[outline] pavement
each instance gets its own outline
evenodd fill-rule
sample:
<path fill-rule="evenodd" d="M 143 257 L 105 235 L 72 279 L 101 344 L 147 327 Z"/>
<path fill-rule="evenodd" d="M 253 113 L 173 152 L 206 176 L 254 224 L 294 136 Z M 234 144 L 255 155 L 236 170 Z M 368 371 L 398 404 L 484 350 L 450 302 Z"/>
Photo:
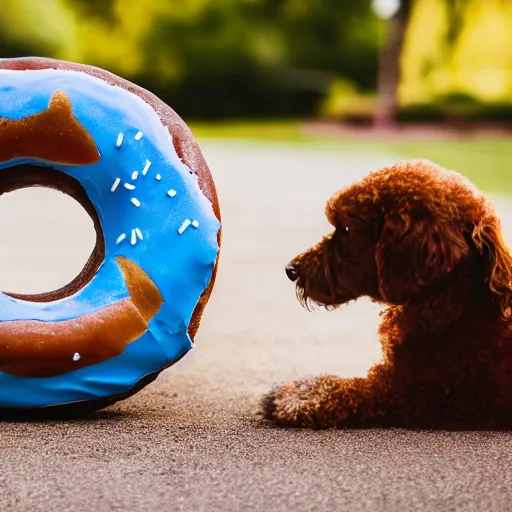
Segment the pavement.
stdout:
<path fill-rule="evenodd" d="M 224 221 L 224 242 L 217 283 L 192 352 L 140 393 L 85 420 L 0 424 L 0 512 L 206 511 L 459 511 L 512 512 L 512 432 L 437 432 L 394 429 L 323 431 L 281 429 L 265 424 L 257 415 L 259 398 L 275 382 L 322 373 L 334 373 L 345 376 L 362 375 L 381 355 L 376 333 L 379 307 L 363 299 L 336 312 L 306 312 L 296 301 L 293 286 L 287 280 L 282 267 L 295 254 L 314 243 L 330 229 L 323 215 L 324 202 L 334 191 L 374 169 L 397 160 L 393 155 L 352 154 L 322 147 L 209 141 L 201 144 L 217 184 Z M 43 223 L 50 218 L 60 223 L 58 234 L 40 229 L 23 233 L 7 223 L 0 224 L 0 237 L 28 250 L 14 258 L 0 248 L 0 265 L 11 270 L 0 282 L 3 290 L 16 283 L 18 292 L 45 291 L 51 277 L 53 286 L 72 278 L 93 238 L 85 217 L 65 204 L 53 198 L 36 220 Z M 5 219 L 5 213 L 30 212 L 42 196 L 30 190 L 1 200 L 0 218 Z M 26 265 L 32 247 L 40 247 L 44 276 L 34 268 L 21 279 L 15 268 Z M 512 237 L 512 207 L 506 200 L 496 199 L 509 241 Z M 71 259 L 67 264 L 43 252 L 50 239 Z M 69 235 L 63 240 L 57 236 L 63 229 Z"/>

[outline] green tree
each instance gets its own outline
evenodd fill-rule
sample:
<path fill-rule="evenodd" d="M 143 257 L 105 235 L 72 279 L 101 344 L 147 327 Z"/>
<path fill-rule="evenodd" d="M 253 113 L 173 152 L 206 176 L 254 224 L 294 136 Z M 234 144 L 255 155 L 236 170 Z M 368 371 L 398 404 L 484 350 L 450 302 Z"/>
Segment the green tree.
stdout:
<path fill-rule="evenodd" d="M 4 0 L 0 17 L 0 35 L 11 44 L 2 55 L 34 53 L 96 65 L 111 70 L 150 89 L 189 117 L 263 116 L 310 115 L 315 113 L 319 101 L 326 93 L 332 80 L 337 77 L 344 77 L 362 89 L 374 89 L 377 64 L 377 25 L 368 0 L 352 2 L 328 0 L 153 0 L 146 2 L 128 2 L 124 0 L 38 0 L 36 12 L 34 0 Z"/>

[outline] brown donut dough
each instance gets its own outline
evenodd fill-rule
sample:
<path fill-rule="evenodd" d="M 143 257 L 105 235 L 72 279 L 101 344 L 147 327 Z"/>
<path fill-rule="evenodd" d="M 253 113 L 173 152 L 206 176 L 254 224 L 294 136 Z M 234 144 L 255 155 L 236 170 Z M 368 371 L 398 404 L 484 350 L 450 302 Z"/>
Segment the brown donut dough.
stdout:
<path fill-rule="evenodd" d="M 59 375 L 101 362 L 121 354 L 128 344 L 139 338 L 146 330 L 150 320 L 155 316 L 163 302 L 163 298 L 155 284 L 143 270 L 128 258 L 120 257 L 115 259 L 121 270 L 130 296 L 93 313 L 70 320 L 54 322 L 45 322 L 30 320 L 0 322 L 0 371 L 13 375 L 25 377 L 45 377 Z M 74 359 L 75 353 L 79 358 Z"/>
<path fill-rule="evenodd" d="M 0 163 L 20 157 L 29 157 L 50 162 L 56 162 L 67 165 L 82 165 L 93 164 L 100 160 L 100 155 L 93 138 L 90 134 L 74 117 L 70 101 L 65 93 L 58 91 L 52 96 L 48 108 L 38 113 L 18 120 L 0 119 Z"/>
<path fill-rule="evenodd" d="M 53 69 L 77 71 L 89 74 L 110 84 L 121 87 L 139 96 L 152 107 L 171 134 L 174 147 L 180 159 L 197 175 L 200 188 L 204 194 L 211 202 L 217 219 L 222 221 L 215 186 L 207 164 L 193 135 L 183 120 L 168 106 L 153 94 L 142 88 L 109 72 L 95 67 L 68 62 L 42 58 L 22 58 L 0 60 L 0 69 L 17 70 L 30 70 Z M 96 248 L 79 276 L 65 287 L 50 293 L 27 296 L 12 294 L 9 295 L 38 302 L 56 300 L 71 295 L 83 287 L 94 275 L 104 257 L 104 243 L 98 232 L 100 228 L 95 213 L 86 208 L 93 219 L 98 234 Z M 200 298 L 194 310 L 189 327 L 189 334 L 193 341 L 199 327 L 202 314 L 212 292 L 217 272 L 218 256 L 210 282 Z M 41 185 L 50 186 L 71 194 L 83 203 L 87 203 L 87 198 L 80 197 L 76 190 L 68 190 L 56 183 L 42 183 L 33 179 L 38 174 L 33 171 L 32 182 L 18 183 L 14 186 L 2 188 L 0 179 L 0 193 L 31 185 Z M 65 95 L 55 94 L 49 108 L 36 116 L 51 116 L 53 107 L 53 114 L 66 113 Z M 0 148 L 7 146 L 8 137 L 4 135 L 0 141 Z M 218 234 L 219 254 L 221 243 L 221 229 Z M 73 128 L 78 133 L 81 126 L 77 123 Z M 16 127 L 13 123 L 10 136 L 14 133 Z M 88 159 L 93 156 L 88 152 Z M 6 120 L 0 120 L 0 125 Z"/>

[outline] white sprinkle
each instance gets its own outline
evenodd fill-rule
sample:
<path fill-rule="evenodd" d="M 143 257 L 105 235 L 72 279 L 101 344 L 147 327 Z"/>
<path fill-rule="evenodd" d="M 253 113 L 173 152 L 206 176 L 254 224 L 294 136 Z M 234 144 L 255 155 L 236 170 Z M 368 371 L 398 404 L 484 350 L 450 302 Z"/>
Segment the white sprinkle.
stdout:
<path fill-rule="evenodd" d="M 171 189 L 166 193 L 171 197 L 172 197 L 176 196 L 177 192 L 175 191 L 177 190 Z"/>
<path fill-rule="evenodd" d="M 137 237 L 136 239 L 136 234 L 134 229 L 132 229 L 131 234 L 131 245 L 135 245 L 136 243 Z"/>
<path fill-rule="evenodd" d="M 161 180 L 161 175 L 159 174 L 158 173 L 155 177 L 156 180 L 159 181 Z"/>
<path fill-rule="evenodd" d="M 73 356 L 73 361 L 79 361 L 81 357 L 79 353 L 77 351 Z"/>
<path fill-rule="evenodd" d="M 191 223 L 192 222 L 188 219 L 186 219 L 182 224 L 180 228 L 178 230 L 178 234 L 183 234 L 183 233 Z"/>
<path fill-rule="evenodd" d="M 193 220 L 195 221 L 192 221 L 192 225 L 194 228 L 198 228 L 199 226 L 199 222 L 197 220 Z"/>
<path fill-rule="evenodd" d="M 142 169 L 142 174 L 144 177 L 147 173 L 151 165 L 151 162 L 148 160 L 147 159 L 143 171 Z"/>
<path fill-rule="evenodd" d="M 136 180 L 138 176 L 138 171 L 133 171 L 132 176 L 131 174 L 131 179 L 134 180 Z"/>
<path fill-rule="evenodd" d="M 140 131 L 135 135 L 135 140 L 137 141 L 141 139 L 143 137 L 143 133 L 144 132 Z"/>
<path fill-rule="evenodd" d="M 133 203 L 136 207 L 140 207 L 141 204 L 139 200 L 135 198 L 131 198 L 131 199 L 132 205 Z"/>
<path fill-rule="evenodd" d="M 111 192 L 114 192 L 117 188 L 119 185 L 121 181 L 120 178 L 116 178 L 111 188 Z"/>
<path fill-rule="evenodd" d="M 134 190 L 136 188 L 133 184 L 127 183 L 126 184 L 125 182 L 124 187 L 129 190 Z"/>
<path fill-rule="evenodd" d="M 124 139 L 124 134 L 120 132 L 117 138 L 116 145 L 117 148 L 120 148 L 122 144 Z"/>
<path fill-rule="evenodd" d="M 137 237 L 141 240 L 143 240 L 143 236 L 139 228 L 135 228 L 135 233 L 136 231 Z"/>
<path fill-rule="evenodd" d="M 126 237 L 126 235 L 127 234 L 123 233 L 117 238 L 116 243 L 117 244 L 121 243 Z"/>

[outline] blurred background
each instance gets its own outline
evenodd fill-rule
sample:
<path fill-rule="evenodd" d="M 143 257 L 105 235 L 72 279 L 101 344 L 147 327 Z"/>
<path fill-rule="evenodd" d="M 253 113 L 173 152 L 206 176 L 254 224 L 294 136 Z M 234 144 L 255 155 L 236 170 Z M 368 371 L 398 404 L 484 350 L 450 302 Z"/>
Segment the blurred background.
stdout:
<path fill-rule="evenodd" d="M 507 123 L 512 121 L 512 2 L 508 0 L 244 0 L 156 0 L 145 2 L 127 2 L 123 0 L 3 0 L 0 21 L 0 51 L 2 57 L 41 55 L 96 65 L 110 70 L 146 87 L 171 104 L 188 120 L 253 119 L 333 119 L 350 123 L 387 125 L 394 122 Z"/>
<path fill-rule="evenodd" d="M 510 122 L 512 113 L 512 3 L 508 0 L 181 0 L 153 0 L 145 2 L 128 2 L 124 0 L 3 0 L 0 21 L 1 56 L 6 57 L 35 54 L 91 64 L 106 68 L 146 87 L 173 105 L 185 118 L 202 120 L 272 118 L 328 118 L 364 124 L 376 121 L 383 125 L 396 121 L 438 122 L 443 121 Z"/>
<path fill-rule="evenodd" d="M 0 57 L 41 55 L 100 66 L 142 85 L 170 104 L 192 127 L 197 136 L 289 140 L 318 140 L 390 142 L 392 149 L 405 156 L 427 156 L 467 172 L 480 183 L 500 190 L 509 153 L 507 138 L 512 126 L 512 2 L 508 0 L 161 0 L 130 2 L 123 0 L 2 0 L 0 19 Z M 477 136 L 488 139 L 476 147 L 459 141 Z M 476 171 L 488 160 L 492 162 L 483 181 Z M 451 152 L 468 153 L 462 160 Z"/>
<path fill-rule="evenodd" d="M 148 89 L 170 104 L 189 124 L 205 152 L 225 202 L 238 199 L 228 187 L 233 175 L 243 169 L 241 188 L 250 179 L 249 162 L 260 161 L 260 166 L 295 168 L 294 184 L 285 191 L 290 194 L 308 193 L 308 215 L 321 214 L 324 200 L 336 189 L 373 168 L 404 158 L 428 158 L 465 174 L 487 192 L 502 195 L 512 191 L 512 0 L 158 0 L 130 2 L 125 0 L 2 0 L 0 14 L 0 57 L 39 55 L 96 65 L 120 75 Z M 78 230 L 62 221 L 62 205 L 52 200 L 45 212 L 54 211 L 51 223 L 60 227 L 50 233 L 65 233 L 69 241 Z M 23 199 L 0 200 L 0 207 L 12 213 L 18 205 L 22 222 L 30 216 L 24 205 L 34 203 L 33 190 Z M 23 236 L 17 227 L 16 237 L 49 237 L 50 230 L 30 226 Z M 258 207 L 282 215 L 264 192 Z M 61 267 L 55 269 L 64 282 L 81 268 L 82 260 L 64 276 Z M 20 263 L 19 251 L 10 251 L 10 264 Z M 315 168 L 315 185 L 310 183 L 310 166 Z M 226 176 L 228 189 L 223 188 L 223 172 Z M 318 168 L 325 165 L 325 180 Z M 41 246 L 54 246 L 41 240 Z"/>

